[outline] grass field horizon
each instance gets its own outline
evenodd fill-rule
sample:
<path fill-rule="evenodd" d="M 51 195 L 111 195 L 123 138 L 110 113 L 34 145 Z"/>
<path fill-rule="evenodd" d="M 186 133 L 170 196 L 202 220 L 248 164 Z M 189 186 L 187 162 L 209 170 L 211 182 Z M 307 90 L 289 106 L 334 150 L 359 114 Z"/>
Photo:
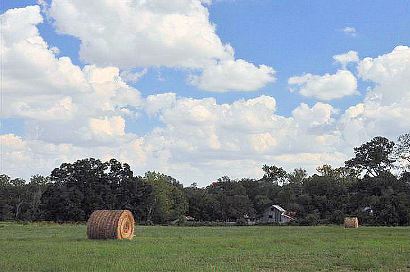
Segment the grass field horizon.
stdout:
<path fill-rule="evenodd" d="M 108 240 L 88 240 L 86 236 L 86 226 L 82 224 L 55 224 L 33 223 L 28 224 L 0 223 L 0 271 L 350 271 L 354 270 L 369 271 L 410 271 L 410 227 L 362 227 L 358 229 L 345 229 L 341 226 L 300 227 L 294 226 L 210 227 L 137 226 L 134 239 L 130 241 Z"/>

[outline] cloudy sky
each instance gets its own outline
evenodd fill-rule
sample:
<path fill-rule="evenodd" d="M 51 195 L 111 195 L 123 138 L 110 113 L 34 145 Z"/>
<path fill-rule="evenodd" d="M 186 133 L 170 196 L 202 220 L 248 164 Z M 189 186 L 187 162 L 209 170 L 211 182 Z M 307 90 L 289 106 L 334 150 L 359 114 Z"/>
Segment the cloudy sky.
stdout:
<path fill-rule="evenodd" d="M 4 0 L 1 12 L 1 173 L 25 178 L 37 173 L 46 175 L 61 163 L 89 157 L 104 159 L 114 158 L 130 164 L 135 173 L 141 175 L 148 170 L 156 170 L 174 176 L 186 185 L 196 182 L 203 187 L 224 174 L 233 177 L 260 177 L 262 164 L 276 164 L 288 170 L 301 166 L 312 173 L 316 167 L 325 163 L 340 166 L 352 155 L 354 147 L 380 134 L 394 140 L 401 134 L 410 131 L 410 3 L 406 1 L 358 1 L 202 0 L 87 0 L 18 1 Z"/>

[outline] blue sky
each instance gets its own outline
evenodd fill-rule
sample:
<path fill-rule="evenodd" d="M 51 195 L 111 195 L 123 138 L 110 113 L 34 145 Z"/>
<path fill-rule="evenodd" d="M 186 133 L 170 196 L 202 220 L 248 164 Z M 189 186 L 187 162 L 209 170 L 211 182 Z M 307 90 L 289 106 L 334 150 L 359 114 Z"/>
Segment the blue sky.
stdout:
<path fill-rule="evenodd" d="M 230 44 L 235 50 L 234 60 L 242 59 L 257 66 L 262 64 L 275 69 L 275 82 L 264 83 L 262 87 L 246 91 L 231 91 L 218 92 L 206 90 L 197 85 L 188 83 L 189 74 L 199 74 L 202 68 L 163 65 L 143 66 L 136 62 L 132 71 L 140 71 L 147 67 L 147 73 L 136 82 L 126 82 L 138 91 L 143 100 L 150 95 L 171 92 L 181 99 L 192 98 L 200 100 L 204 98 L 215 98 L 218 104 L 226 103 L 230 105 L 241 99 L 249 100 L 265 95 L 274 98 L 276 105 L 275 114 L 285 118 L 292 117 L 292 112 L 302 103 L 306 103 L 311 109 L 317 102 L 323 102 L 332 107 L 332 119 L 340 119 L 347 109 L 364 101 L 369 91 L 382 84 L 375 78 L 358 75 L 358 61 L 354 61 L 346 66 L 357 82 L 356 94 L 348 95 L 334 99 L 323 100 L 314 95 L 302 95 L 300 89 L 290 93 L 289 78 L 309 73 L 313 75 L 335 74 L 341 67 L 332 57 L 352 50 L 357 52 L 361 61 L 366 57 L 374 58 L 391 53 L 397 45 L 410 45 L 410 3 L 406 1 L 272 1 L 265 0 L 249 1 L 238 0 L 234 1 L 214 0 L 211 5 L 204 5 L 209 12 L 209 24 L 216 24 L 216 36 L 225 44 Z M 80 44 L 85 37 L 73 32 L 56 30 L 58 24 L 61 29 L 71 23 L 62 21 L 64 17 L 51 8 L 51 20 L 37 25 L 41 36 L 48 44 L 49 48 L 56 47 L 60 50 L 56 57 L 66 56 L 70 58 L 73 64 L 82 68 L 86 65 L 93 64 L 91 56 L 80 59 Z M 153 116 L 145 111 L 139 111 L 137 120 L 133 117 L 125 116 L 125 131 L 141 138 L 152 132 L 155 127 L 163 128 L 169 125 L 161 114 Z M 28 139 L 33 120 L 18 114 L 11 114 L 2 119 L 2 134 L 10 134 Z M 1 13 L 13 8 L 23 8 L 30 5 L 36 5 L 36 1 L 7 1 L 3 2 Z M 354 28 L 356 33 L 347 33 L 343 30 L 347 27 Z M 117 66 L 123 72 L 123 64 L 114 62 L 112 66 Z M 332 134 L 344 134 L 337 132 L 332 128 Z M 84 23 L 92 25 L 92 20 Z M 132 55 L 140 53 L 130 51 Z M 38 121 L 37 125 L 41 127 L 42 123 Z"/>

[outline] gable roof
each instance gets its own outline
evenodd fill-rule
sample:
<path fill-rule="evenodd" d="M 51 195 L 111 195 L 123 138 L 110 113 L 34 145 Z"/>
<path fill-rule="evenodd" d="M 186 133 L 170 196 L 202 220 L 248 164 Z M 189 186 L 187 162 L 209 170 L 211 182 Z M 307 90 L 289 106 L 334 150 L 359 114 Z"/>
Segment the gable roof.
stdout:
<path fill-rule="evenodd" d="M 284 212 L 287 211 L 278 205 L 272 205 L 272 207 L 273 207 L 280 211 L 280 212 Z"/>

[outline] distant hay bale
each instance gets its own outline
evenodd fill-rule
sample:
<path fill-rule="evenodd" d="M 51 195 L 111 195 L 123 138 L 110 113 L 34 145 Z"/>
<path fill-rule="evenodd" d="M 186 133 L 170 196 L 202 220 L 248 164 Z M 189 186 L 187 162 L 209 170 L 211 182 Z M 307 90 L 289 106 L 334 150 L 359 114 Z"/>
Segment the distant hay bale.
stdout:
<path fill-rule="evenodd" d="M 132 239 L 134 235 L 134 226 L 135 222 L 132 213 L 128 210 L 95 210 L 91 215 L 87 222 L 87 235 L 89 239 Z"/>
<path fill-rule="evenodd" d="M 359 226 L 358 218 L 356 217 L 346 217 L 344 220 L 344 227 L 347 228 L 358 228 Z"/>

